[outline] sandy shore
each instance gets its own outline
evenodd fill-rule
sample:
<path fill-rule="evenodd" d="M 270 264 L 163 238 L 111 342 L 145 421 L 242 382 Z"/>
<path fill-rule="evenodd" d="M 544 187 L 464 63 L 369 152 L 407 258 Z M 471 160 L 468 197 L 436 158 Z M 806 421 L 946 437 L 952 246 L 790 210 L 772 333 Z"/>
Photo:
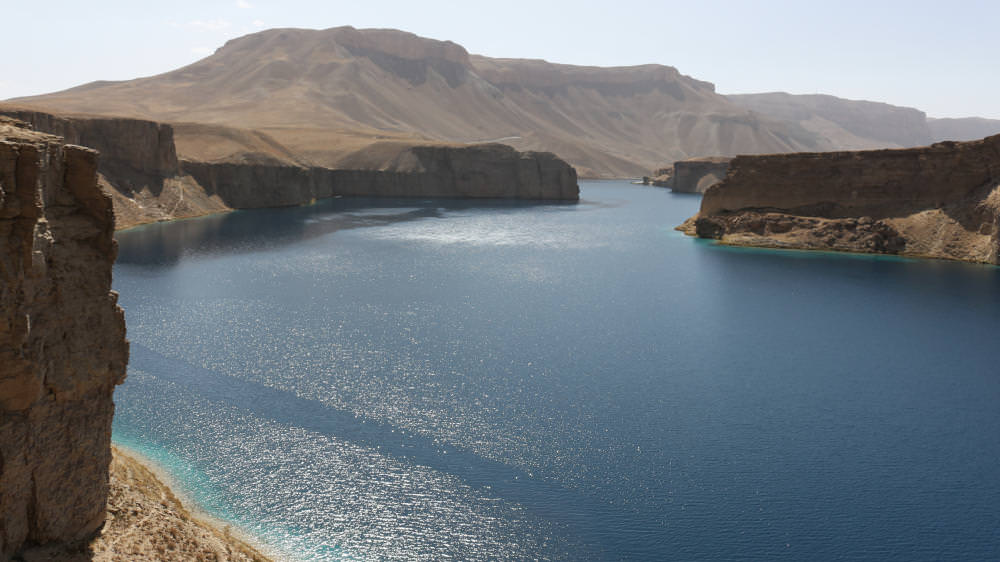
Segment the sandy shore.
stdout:
<path fill-rule="evenodd" d="M 264 548 L 252 546 L 250 538 L 242 536 L 224 523 L 188 509 L 164 482 L 170 480 L 157 470 L 154 464 L 146 461 L 131 451 L 113 446 L 107 520 L 100 534 L 85 545 L 75 551 L 42 548 L 23 553 L 24 561 L 97 562 L 157 561 L 269 562 L 279 556 L 263 554 Z"/>

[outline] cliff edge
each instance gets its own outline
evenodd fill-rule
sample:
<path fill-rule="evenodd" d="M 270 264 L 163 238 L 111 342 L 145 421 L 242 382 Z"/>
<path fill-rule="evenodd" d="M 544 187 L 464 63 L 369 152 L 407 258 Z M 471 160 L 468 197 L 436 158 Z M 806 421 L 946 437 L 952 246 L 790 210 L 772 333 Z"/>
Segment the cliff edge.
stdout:
<path fill-rule="evenodd" d="M 520 152 L 508 146 L 496 144 L 461 146 L 437 145 L 400 147 L 388 161 L 361 154 L 345 167 L 336 169 L 272 163 L 207 162 L 195 160 L 182 160 L 182 168 L 211 196 L 234 208 L 253 208 L 297 205 L 332 196 L 478 198 L 507 198 L 545 200 L 579 200 L 579 190 L 575 169 L 551 153 Z"/>
<path fill-rule="evenodd" d="M 722 180 L 726 176 L 731 158 L 725 157 L 703 157 L 688 159 L 676 162 L 672 166 L 656 170 L 653 177 L 644 177 L 644 184 L 670 188 L 674 192 L 703 194 L 708 188 Z"/>
<path fill-rule="evenodd" d="M 35 130 L 65 137 L 68 142 L 84 144 L 101 152 L 98 181 L 111 198 L 119 229 L 145 223 L 217 213 L 234 209 L 299 205 L 331 196 L 402 197 L 509 198 L 545 200 L 579 200 L 576 170 L 551 152 L 522 152 L 503 144 L 452 144 L 391 140 L 362 143 L 330 167 L 314 165 L 264 132 L 216 125 L 189 123 L 174 125 L 138 119 L 76 115 L 60 115 L 8 106 L 0 108 L 0 114 L 29 123 Z"/>
<path fill-rule="evenodd" d="M 111 269 L 117 251 L 112 238 L 114 227 L 111 199 L 97 186 L 98 154 L 92 149 L 63 144 L 62 139 L 29 131 L 23 123 L 0 117 L 0 559 L 8 559 L 27 546 L 81 542 L 99 530 L 105 520 L 114 386 L 124 381 L 128 354 L 123 313 L 111 288 Z"/>
<path fill-rule="evenodd" d="M 754 156 L 739 156 L 732 161 L 726 180 L 706 190 L 699 213 L 677 228 L 693 236 L 717 239 L 725 244 L 894 254 L 1000 264 L 1000 135 L 970 142 L 945 142 L 914 149 Z"/>

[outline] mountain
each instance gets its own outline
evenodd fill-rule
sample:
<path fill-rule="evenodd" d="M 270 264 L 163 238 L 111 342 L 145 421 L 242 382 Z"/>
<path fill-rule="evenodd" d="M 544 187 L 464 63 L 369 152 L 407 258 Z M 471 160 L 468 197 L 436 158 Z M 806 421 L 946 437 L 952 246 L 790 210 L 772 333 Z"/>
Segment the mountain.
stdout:
<path fill-rule="evenodd" d="M 971 118 L 957 118 L 928 119 L 928 123 L 934 142 L 949 140 L 956 141 L 966 141 L 980 139 L 988 136 L 1000 134 L 1000 120 L 995 120 L 971 117 Z"/>
<path fill-rule="evenodd" d="M 95 82 L 53 94 L 9 100 L 18 107 L 58 113 L 131 117 L 172 123 L 180 158 L 203 161 L 385 169 L 420 144 L 501 142 L 522 150 L 554 152 L 575 166 L 583 177 L 638 177 L 677 161 L 696 157 L 922 146 L 940 138 L 975 139 L 997 131 L 995 122 L 983 120 L 928 120 L 920 110 L 873 102 L 847 100 L 830 96 L 775 93 L 724 96 L 717 93 L 713 84 L 686 76 L 669 66 L 653 65 L 605 68 L 556 64 L 540 60 L 498 59 L 472 55 L 454 42 L 423 38 L 403 31 L 341 27 L 324 30 L 272 29 L 230 40 L 212 55 L 183 68 L 155 76 L 120 82 Z"/>
<path fill-rule="evenodd" d="M 343 27 L 325 30 L 273 29 L 231 40 L 211 56 L 183 68 L 160 75 L 121 82 L 95 82 L 54 94 L 10 100 L 19 106 L 47 111 L 122 116 L 196 125 L 177 127 L 179 156 L 204 158 L 200 151 L 210 150 L 217 159 L 272 157 L 334 167 L 344 160 L 370 160 L 374 167 L 412 143 L 444 142 L 465 143 L 499 140 L 521 150 L 555 151 L 587 176 L 625 177 L 641 175 L 664 163 L 695 156 L 825 149 L 829 145 L 819 135 L 795 124 L 782 123 L 747 110 L 715 92 L 714 85 L 685 76 L 672 67 L 653 65 L 607 68 L 560 65 L 538 60 L 494 59 L 471 55 L 456 43 L 428 39 L 396 30 L 359 30 Z M 251 133 L 226 132 L 219 146 L 221 126 L 255 130 Z"/>
<path fill-rule="evenodd" d="M 925 113 L 916 109 L 895 106 L 877 102 L 848 100 L 828 95 L 796 95 L 780 92 L 756 94 L 728 95 L 727 99 L 740 106 L 777 120 L 792 122 L 824 139 L 828 145 L 823 150 L 860 150 L 878 148 L 895 148 L 921 146 L 932 143 L 932 136 Z"/>

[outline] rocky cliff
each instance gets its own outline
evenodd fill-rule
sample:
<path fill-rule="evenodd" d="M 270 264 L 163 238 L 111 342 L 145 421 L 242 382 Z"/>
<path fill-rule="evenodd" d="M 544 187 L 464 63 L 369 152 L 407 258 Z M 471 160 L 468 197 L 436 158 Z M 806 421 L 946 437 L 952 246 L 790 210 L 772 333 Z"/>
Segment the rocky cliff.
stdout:
<path fill-rule="evenodd" d="M 361 155 L 346 169 L 335 170 L 333 184 L 337 195 L 356 195 L 485 198 L 507 198 L 549 200 L 578 200 L 579 190 L 575 169 L 554 154 L 545 152 L 521 152 L 503 144 L 482 144 L 463 146 L 424 145 L 405 148 L 393 154 L 391 159 L 379 161 Z"/>
<path fill-rule="evenodd" d="M 184 160 L 182 166 L 209 195 L 214 196 L 233 208 L 252 208 L 296 205 L 331 196 L 497 198 L 573 200 L 580 198 L 575 169 L 550 153 L 519 152 L 508 146 L 493 144 L 464 146 L 423 146 L 407 147 L 392 160 L 379 167 L 354 166 L 348 170 L 275 164 L 210 163 Z"/>
<path fill-rule="evenodd" d="M 230 209 L 216 198 L 209 197 L 190 177 L 181 172 L 175 144 L 173 127 L 167 124 L 138 119 L 76 115 L 59 115 L 13 107 L 2 107 L 0 114 L 26 122 L 35 130 L 64 138 L 65 142 L 95 149 L 101 153 L 98 178 L 101 186 L 112 198 L 116 224 L 120 229 L 148 222 L 198 216 L 225 211 Z"/>
<path fill-rule="evenodd" d="M 25 546 L 50 543 L 69 543 L 84 540 L 100 528 L 104 520 L 108 486 L 113 387 L 124 380 L 127 357 L 124 318 L 111 287 L 111 269 L 116 251 L 112 238 L 114 223 L 111 201 L 99 188 L 97 178 L 98 155 L 94 150 L 65 144 L 58 138 L 31 132 L 13 120 L 1 119 L 0 124 L 0 559 L 9 558 Z"/>
<path fill-rule="evenodd" d="M 174 140 L 173 130 L 170 125 L 139 119 L 109 117 L 63 116 L 43 112 L 20 109 L 4 109 L 2 114 L 29 123 L 35 130 L 62 137 L 66 143 L 93 148 L 101 154 L 100 167 L 102 171 L 114 176 L 124 178 L 137 176 L 157 179 L 177 175 L 178 163 Z"/>
<path fill-rule="evenodd" d="M 723 157 L 706 157 L 702 158 L 695 158 L 676 162 L 673 166 L 669 181 L 666 186 L 676 192 L 687 193 L 704 193 L 708 188 L 724 179 L 726 176 L 731 158 Z"/>
<path fill-rule="evenodd" d="M 886 253 L 1000 264 L 1000 135 L 973 142 L 948 142 L 912 149 L 735 157 L 725 180 L 706 191 L 699 213 L 680 227 L 689 234 L 716 239 L 728 244 Z"/>
<path fill-rule="evenodd" d="M 520 152 L 508 146 L 496 144 L 462 145 L 385 141 L 367 145 L 339 160 L 336 168 L 309 165 L 267 134 L 222 126 L 180 124 L 185 151 L 179 159 L 172 125 L 143 120 L 71 115 L 57 115 L 11 107 L 0 108 L 0 114 L 25 119 L 38 130 L 61 135 L 101 150 L 99 182 L 112 199 L 119 228 L 155 221 L 197 216 L 240 208 L 297 205 L 336 195 L 415 197 L 502 198 L 578 200 L 579 196 L 575 169 L 550 153 Z"/>

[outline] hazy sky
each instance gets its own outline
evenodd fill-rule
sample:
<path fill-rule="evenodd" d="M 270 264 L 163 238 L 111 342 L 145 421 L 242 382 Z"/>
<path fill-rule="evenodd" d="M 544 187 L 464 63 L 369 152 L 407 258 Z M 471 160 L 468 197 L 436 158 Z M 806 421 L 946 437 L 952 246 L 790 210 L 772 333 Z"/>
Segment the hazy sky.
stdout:
<path fill-rule="evenodd" d="M 812 1 L 617 0 L 560 2 L 503 0 L 479 3 L 474 1 L 283 0 L 51 1 L 43 3 L 2 0 L 0 41 L 0 99 L 55 91 L 95 80 L 121 80 L 160 73 L 188 64 L 211 53 L 229 39 L 264 28 L 285 27 L 325 28 L 342 26 L 398 28 L 432 38 L 453 40 L 473 53 L 496 57 L 540 58 L 563 63 L 609 66 L 658 63 L 677 67 L 682 73 L 715 83 L 721 93 L 767 92 L 822 93 L 920 108 L 933 117 L 978 116 L 1000 119 L 1000 42 L 997 38 L 1000 0 Z"/>

